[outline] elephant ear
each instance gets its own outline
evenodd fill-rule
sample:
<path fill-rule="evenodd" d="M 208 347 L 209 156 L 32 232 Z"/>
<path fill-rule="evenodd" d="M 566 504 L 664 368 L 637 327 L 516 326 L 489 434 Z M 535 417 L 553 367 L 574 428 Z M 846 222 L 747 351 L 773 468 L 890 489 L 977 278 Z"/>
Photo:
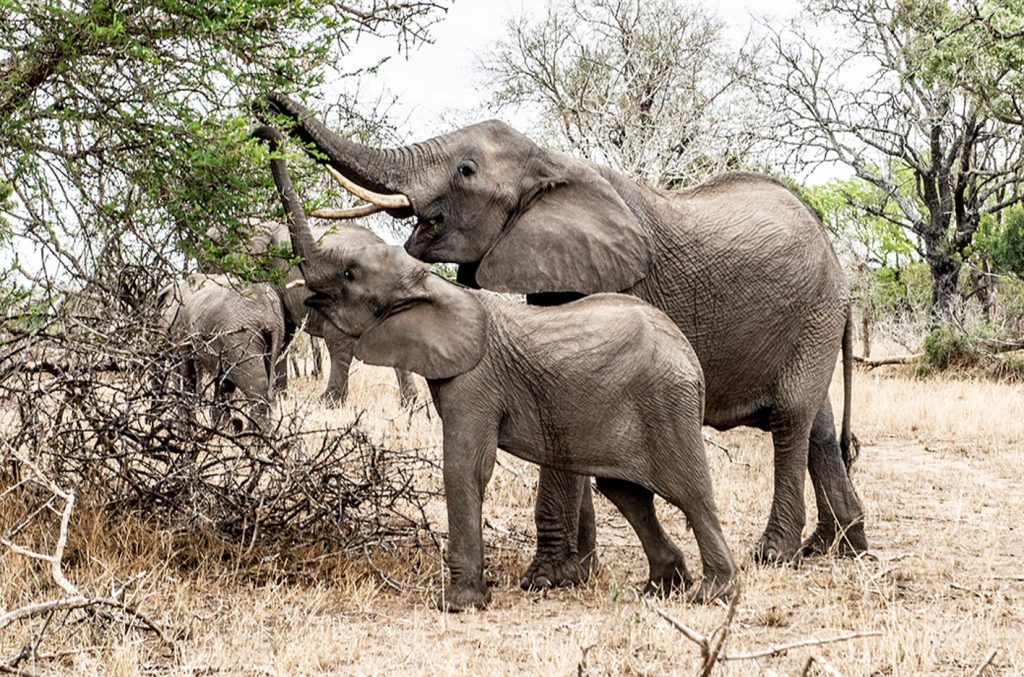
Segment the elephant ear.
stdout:
<path fill-rule="evenodd" d="M 415 372 L 429 379 L 451 378 L 467 372 L 477 366 L 486 351 L 487 341 L 487 317 L 483 306 L 473 293 L 455 285 L 432 273 L 426 272 L 413 298 L 400 304 L 397 311 L 391 313 L 361 336 L 355 347 L 355 355 L 366 363 L 384 366 L 391 366 Z"/>
<path fill-rule="evenodd" d="M 156 306 L 158 309 L 162 309 L 170 303 L 173 294 L 175 290 L 175 283 L 172 282 L 167 284 L 158 291 L 156 299 Z"/>
<path fill-rule="evenodd" d="M 566 157 L 549 153 L 537 164 L 535 184 L 513 218 L 481 261 L 475 279 L 485 289 L 510 293 L 574 292 L 585 293 L 616 292 L 628 289 L 647 274 L 651 256 L 648 238 L 640 223 L 608 181 L 589 165 Z"/>

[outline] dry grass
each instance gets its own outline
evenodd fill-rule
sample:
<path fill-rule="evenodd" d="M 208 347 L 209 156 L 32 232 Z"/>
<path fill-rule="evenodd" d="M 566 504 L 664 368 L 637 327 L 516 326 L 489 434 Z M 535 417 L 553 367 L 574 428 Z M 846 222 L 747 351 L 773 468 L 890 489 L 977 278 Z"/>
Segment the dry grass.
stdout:
<path fill-rule="evenodd" d="M 175 636 L 168 647 L 133 631 L 120 637 L 77 635 L 69 656 L 54 665 L 85 674 L 138 674 L 164 669 L 174 673 L 283 674 L 522 674 L 693 673 L 699 665 L 699 650 L 637 600 L 633 591 L 647 574 L 639 543 L 607 501 L 597 497 L 601 571 L 587 587 L 543 593 L 522 593 L 515 583 L 531 552 L 533 498 L 537 470 L 503 454 L 485 501 L 487 555 L 494 602 L 487 612 L 441 615 L 429 604 L 442 576 L 437 552 L 402 551 L 350 558 L 319 552 L 295 553 L 285 559 L 272 552 L 244 552 L 200 535 L 173 533 L 133 515 L 117 518 L 84 510 L 77 515 L 69 557 L 68 574 L 82 585 L 147 571 L 139 596 L 143 609 Z M 1020 526 L 1024 512 L 1024 401 L 1020 386 L 938 379 L 914 381 L 877 372 L 857 375 L 854 404 L 855 429 L 864 446 L 853 476 L 868 511 L 868 532 L 875 558 L 857 562 L 821 559 L 784 569 L 744 566 L 743 591 L 728 650 L 738 652 L 799 639 L 878 629 L 882 636 L 790 651 L 782 656 L 720 665 L 716 674 L 799 674 L 809 655 L 820 655 L 844 674 L 966 674 L 976 669 L 995 646 L 1001 648 L 991 668 L 994 674 L 1019 674 L 1024 668 L 1020 637 L 1024 631 L 1024 551 Z M 722 522 L 735 553 L 744 560 L 767 515 L 771 474 L 770 442 L 766 434 L 742 430 L 715 435 L 733 457 L 709 446 Z M 401 411 L 392 371 L 359 365 L 353 372 L 351 405 L 340 411 L 325 411 L 312 399 L 322 385 L 298 378 L 286 406 L 306 408 L 311 423 L 345 420 L 365 408 L 364 426 L 383 440 L 440 451 L 439 420 Z M 42 568 L 10 553 L 0 555 L 0 602 L 6 607 L 52 593 Z M 724 609 L 694 607 L 675 597 L 659 605 L 673 617 L 705 633 L 724 617 Z M 679 515 L 661 506 L 668 528 L 697 568 L 697 550 Z M 0 657 L 18 651 L 25 627 L 0 632 Z M 439 500 L 433 515 L 443 529 L 443 504 Z M 399 592 L 384 582 L 380 572 L 403 585 Z"/>

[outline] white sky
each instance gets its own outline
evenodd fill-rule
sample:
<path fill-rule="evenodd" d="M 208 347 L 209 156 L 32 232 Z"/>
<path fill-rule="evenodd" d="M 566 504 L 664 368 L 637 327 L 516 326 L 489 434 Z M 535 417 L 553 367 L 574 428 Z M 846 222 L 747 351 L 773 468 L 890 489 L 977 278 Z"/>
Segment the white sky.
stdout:
<path fill-rule="evenodd" d="M 382 66 L 376 75 L 365 76 L 359 86 L 373 97 L 386 91 L 398 96 L 398 102 L 392 112 L 405 142 L 418 141 L 490 116 L 482 107 L 488 97 L 476 68 L 479 57 L 487 55 L 494 44 L 505 36 L 505 24 L 512 17 L 525 12 L 539 17 L 543 15 L 548 0 L 512 0 L 508 3 L 490 0 L 456 0 L 445 17 L 431 29 L 434 43 L 421 46 L 406 57 L 394 57 Z M 740 42 L 750 28 L 753 14 L 781 18 L 793 17 L 801 8 L 800 0 L 720 0 L 701 3 L 707 10 L 716 12 L 729 28 L 730 37 Z M 342 65 L 347 69 L 370 66 L 394 51 L 394 40 L 362 36 Z M 513 126 L 524 127 L 524 123 L 503 112 L 502 116 Z M 701 0 L 680 0 L 684 2 L 697 2 Z"/>

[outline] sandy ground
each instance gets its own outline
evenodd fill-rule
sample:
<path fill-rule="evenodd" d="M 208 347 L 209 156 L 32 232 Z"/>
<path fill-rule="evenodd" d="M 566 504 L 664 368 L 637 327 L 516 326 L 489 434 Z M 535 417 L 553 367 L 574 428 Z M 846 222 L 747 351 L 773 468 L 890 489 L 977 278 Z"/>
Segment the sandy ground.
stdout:
<path fill-rule="evenodd" d="M 852 476 L 866 507 L 871 556 L 858 561 L 819 558 L 781 569 L 752 566 L 746 553 L 759 534 L 768 513 L 771 477 L 770 440 L 766 434 L 745 430 L 710 434 L 730 452 L 707 447 L 726 538 L 743 566 L 742 593 L 724 652 L 732 657 L 792 642 L 876 631 L 878 635 L 792 649 L 773 656 L 719 662 L 714 674 L 800 674 L 811 655 L 821 657 L 808 674 L 886 675 L 971 674 L 996 649 L 990 674 L 1023 674 L 1024 666 L 1024 390 L 1020 386 L 953 379 L 918 381 L 879 372 L 857 374 L 853 419 L 863 447 Z M 72 647 L 61 668 L 88 674 L 618 674 L 697 673 L 701 651 L 636 596 L 647 569 L 636 537 L 606 499 L 597 497 L 601 570 L 585 587 L 544 593 L 520 591 L 516 583 L 532 552 L 532 502 L 537 470 L 503 453 L 485 501 L 488 572 L 494 600 L 488 610 L 457 615 L 440 614 L 431 606 L 441 570 L 436 553 L 371 553 L 372 565 L 364 557 L 327 559 L 305 576 L 224 556 L 199 563 L 174 555 L 180 547 L 157 526 L 126 519 L 125 524 L 86 525 L 81 563 L 69 571 L 83 580 L 115 570 L 125 577 L 146 568 L 140 607 L 176 635 L 171 647 L 134 632 L 90 647 L 86 637 Z M 324 410 L 313 399 L 321 384 L 298 378 L 286 407 L 309 407 L 313 423 L 343 420 L 366 408 L 370 430 L 383 441 L 426 447 L 439 454 L 440 423 L 419 414 L 411 421 L 399 411 L 392 372 L 359 365 L 353 375 L 352 402 L 340 412 Z M 678 596 L 651 604 L 699 633 L 711 633 L 727 615 L 724 607 L 695 607 Z M 0 598 L 6 607 L 22 596 L 26 566 L 9 553 L 0 555 Z M 695 570 L 700 568 L 695 545 L 679 513 L 662 502 L 659 512 Z M 0 631 L 0 657 L 15 651 L 25 629 Z M 378 570 L 401 585 L 397 591 L 384 582 Z M 443 529 L 443 504 L 435 509 Z"/>

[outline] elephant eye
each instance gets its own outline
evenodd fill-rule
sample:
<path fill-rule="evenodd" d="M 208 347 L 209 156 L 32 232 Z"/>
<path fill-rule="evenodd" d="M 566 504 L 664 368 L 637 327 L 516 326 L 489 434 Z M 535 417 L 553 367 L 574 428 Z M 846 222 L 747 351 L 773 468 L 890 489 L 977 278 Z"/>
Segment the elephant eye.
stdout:
<path fill-rule="evenodd" d="M 344 280 L 351 281 L 354 279 L 354 274 L 352 268 L 346 268 L 343 273 Z"/>
<path fill-rule="evenodd" d="M 472 165 L 467 163 L 459 164 L 458 171 L 460 175 L 467 178 L 475 174 L 475 169 Z"/>

